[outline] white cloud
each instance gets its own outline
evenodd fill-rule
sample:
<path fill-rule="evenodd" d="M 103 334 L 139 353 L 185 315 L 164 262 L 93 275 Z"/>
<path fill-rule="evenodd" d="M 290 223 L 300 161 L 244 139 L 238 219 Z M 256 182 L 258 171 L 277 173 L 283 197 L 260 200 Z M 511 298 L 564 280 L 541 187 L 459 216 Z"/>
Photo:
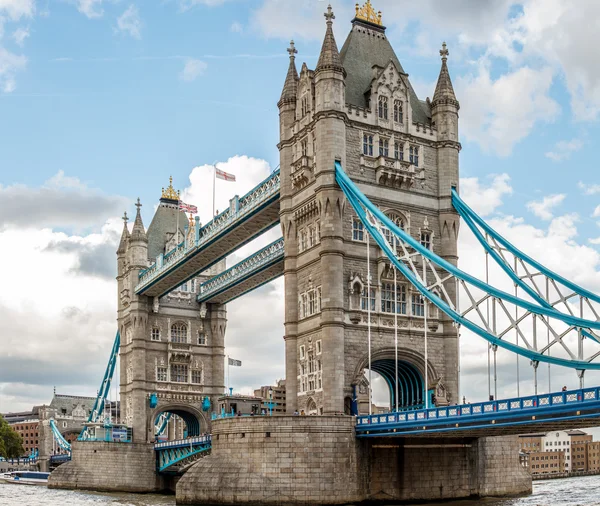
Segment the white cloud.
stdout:
<path fill-rule="evenodd" d="M 19 20 L 22 17 L 32 17 L 35 12 L 35 0 L 0 0 L 0 14 L 5 14 L 10 20 L 15 21 Z"/>
<path fill-rule="evenodd" d="M 562 203 L 566 196 L 565 194 L 557 194 L 544 197 L 541 201 L 532 201 L 527 203 L 527 208 L 537 216 L 544 220 L 548 220 L 552 219 L 553 215 L 552 211 L 554 207 L 555 207 Z"/>
<path fill-rule="evenodd" d="M 600 193 L 600 184 L 586 184 L 580 181 L 579 180 L 578 185 L 579 189 L 582 190 L 583 194 L 586 195 L 594 195 Z"/>
<path fill-rule="evenodd" d="M 573 139 L 570 141 L 561 141 L 557 142 L 553 151 L 546 152 L 545 156 L 556 162 L 562 161 L 570 158 L 572 153 L 580 150 L 583 146 L 583 142 L 579 139 Z"/>
<path fill-rule="evenodd" d="M 183 70 L 180 74 L 180 79 L 186 82 L 191 82 L 204 73 L 208 65 L 203 61 L 195 59 L 188 59 L 186 62 Z"/>
<path fill-rule="evenodd" d="M 16 82 L 15 77 L 17 73 L 25 68 L 27 63 L 27 59 L 25 56 L 12 53 L 0 46 L 0 89 L 6 93 L 10 93 L 16 89 Z"/>
<path fill-rule="evenodd" d="M 230 29 L 230 31 L 236 33 L 242 33 L 243 31 L 243 25 L 240 23 L 236 21 L 235 21 L 231 24 Z"/>
<path fill-rule="evenodd" d="M 498 207 L 502 205 L 502 196 L 512 194 L 512 188 L 510 185 L 510 178 L 507 173 L 493 176 L 493 178 L 490 186 L 485 187 L 481 185 L 478 178 L 461 178 L 460 185 L 461 198 L 476 212 L 482 216 L 486 216 L 494 212 Z"/>
<path fill-rule="evenodd" d="M 90 19 L 94 18 L 98 18 L 103 16 L 104 12 L 102 8 L 102 4 L 103 0 L 75 0 L 78 11 L 83 14 Z"/>
<path fill-rule="evenodd" d="M 600 216 L 600 205 L 598 205 L 594 210 L 592 214 L 592 217 L 595 218 L 599 218 Z"/>
<path fill-rule="evenodd" d="M 589 242 L 594 245 L 600 245 L 600 237 L 597 238 L 591 239 L 589 239 Z"/>
<path fill-rule="evenodd" d="M 548 95 L 553 79 L 553 71 L 548 66 L 539 70 L 525 66 L 505 74 L 494 80 L 486 63 L 481 63 L 477 75 L 469 75 L 456 79 L 456 93 L 461 102 L 461 126 L 465 137 L 469 140 L 477 142 L 485 149 L 496 153 L 501 156 L 508 156 L 515 144 L 527 136 L 538 122 L 550 122 L 556 118 L 560 110 L 559 105 Z"/>
<path fill-rule="evenodd" d="M 141 29 L 142 25 L 138 10 L 135 5 L 131 4 L 117 20 L 117 27 L 120 32 L 127 34 L 136 39 L 141 39 Z"/>
<path fill-rule="evenodd" d="M 196 6 L 201 5 L 211 7 L 221 5 L 230 0 L 178 0 L 178 3 L 182 11 L 188 10 Z"/>
<path fill-rule="evenodd" d="M 29 29 L 27 29 L 20 27 L 22 28 L 19 28 L 13 32 L 12 36 L 17 45 L 21 46 L 21 48 L 24 44 L 26 38 L 30 37 L 30 33 Z"/>

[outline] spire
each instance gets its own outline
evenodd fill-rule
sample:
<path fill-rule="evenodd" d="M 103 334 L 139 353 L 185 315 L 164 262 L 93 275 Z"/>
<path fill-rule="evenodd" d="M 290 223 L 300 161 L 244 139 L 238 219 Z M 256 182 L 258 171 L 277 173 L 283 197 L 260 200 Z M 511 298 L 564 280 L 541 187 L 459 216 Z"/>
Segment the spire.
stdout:
<path fill-rule="evenodd" d="M 128 219 L 127 213 L 125 211 L 123 218 L 122 218 L 124 222 L 124 226 L 119 246 L 116 254 L 122 254 L 126 252 L 130 235 L 127 227 Z"/>
<path fill-rule="evenodd" d="M 179 198 L 179 192 L 174 189 L 172 183 L 173 179 L 171 175 L 169 179 L 170 185 L 166 188 L 168 189 L 162 188 L 161 198 L 160 201 L 173 201 L 178 202 Z"/>
<path fill-rule="evenodd" d="M 327 26 L 324 40 L 318 62 L 315 71 L 317 71 L 329 69 L 344 72 L 336 42 L 334 36 L 332 26 L 335 17 L 331 7 L 331 5 L 329 5 L 325 14 L 326 22 Z"/>
<path fill-rule="evenodd" d="M 449 53 L 445 42 L 444 42 L 440 51 L 440 55 L 442 60 L 442 64 L 435 91 L 432 102 L 432 107 L 435 107 L 439 103 L 444 102 L 458 106 L 458 102 L 454 93 L 452 84 L 447 65 L 447 61 Z"/>
<path fill-rule="evenodd" d="M 141 210 L 142 205 L 138 197 L 136 205 L 137 210 L 133 228 L 130 236 L 132 241 L 136 241 L 135 240 L 147 242 L 148 240 L 144 228 L 141 216 Z"/>
<path fill-rule="evenodd" d="M 298 52 L 295 48 L 294 41 L 290 40 L 290 46 L 287 50 L 289 54 L 290 61 L 289 66 L 280 101 L 289 100 L 295 100 L 297 93 L 297 84 L 299 79 L 295 63 L 295 56 Z"/>

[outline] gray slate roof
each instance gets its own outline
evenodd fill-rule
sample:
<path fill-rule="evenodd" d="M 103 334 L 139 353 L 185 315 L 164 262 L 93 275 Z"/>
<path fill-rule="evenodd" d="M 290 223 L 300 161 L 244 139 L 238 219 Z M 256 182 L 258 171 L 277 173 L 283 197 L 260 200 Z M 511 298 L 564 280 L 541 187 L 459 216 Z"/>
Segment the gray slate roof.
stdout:
<path fill-rule="evenodd" d="M 147 231 L 148 243 L 148 257 L 152 262 L 159 255 L 164 252 L 164 248 L 169 239 L 174 235 L 177 224 L 177 208 L 161 204 L 158 207 Z M 179 211 L 179 228 L 182 234 L 184 233 L 184 228 L 188 222 L 188 218 L 183 211 Z"/>
<path fill-rule="evenodd" d="M 77 396 L 55 394 L 50 404 L 50 407 L 59 411 L 65 408 L 66 413 L 70 415 L 73 410 L 79 405 L 83 405 L 84 409 L 88 412 L 92 410 L 96 399 L 95 397 Z"/>
<path fill-rule="evenodd" d="M 347 72 L 346 83 L 346 102 L 353 105 L 366 108 L 367 104 L 365 93 L 369 90 L 373 77 L 372 67 L 376 65 L 384 69 L 392 59 L 399 72 L 406 74 L 390 43 L 382 30 L 379 36 L 373 35 L 374 31 L 370 25 L 363 25 L 360 20 L 354 20 L 353 27 L 357 25 L 361 27 L 361 31 L 352 29 L 345 42 L 340 53 L 342 64 Z M 425 102 L 419 100 L 409 81 L 409 97 L 413 113 L 413 122 L 427 124 L 431 117 L 430 106 Z M 369 32 L 363 32 L 363 27 Z"/>

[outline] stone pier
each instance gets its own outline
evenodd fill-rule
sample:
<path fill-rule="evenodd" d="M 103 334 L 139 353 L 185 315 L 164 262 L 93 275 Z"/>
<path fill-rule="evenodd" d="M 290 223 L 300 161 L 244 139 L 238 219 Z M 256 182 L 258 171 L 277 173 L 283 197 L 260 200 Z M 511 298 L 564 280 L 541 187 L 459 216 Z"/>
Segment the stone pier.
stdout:
<path fill-rule="evenodd" d="M 194 465 L 176 485 L 177 504 L 297 504 L 310 505 L 445 499 L 491 496 L 513 496 L 531 492 L 531 476 L 519 463 L 516 437 L 435 439 L 415 438 L 391 438 L 356 439 L 354 433 L 354 418 L 343 416 L 276 416 L 278 417 L 235 418 L 215 421 L 213 425 L 213 446 L 211 454 Z"/>

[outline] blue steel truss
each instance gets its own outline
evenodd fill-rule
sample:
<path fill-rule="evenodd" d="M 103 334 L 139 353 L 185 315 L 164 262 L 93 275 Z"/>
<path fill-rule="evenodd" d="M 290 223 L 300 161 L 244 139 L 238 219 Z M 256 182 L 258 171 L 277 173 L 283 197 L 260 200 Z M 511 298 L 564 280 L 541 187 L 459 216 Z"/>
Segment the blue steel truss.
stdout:
<path fill-rule="evenodd" d="M 277 263 L 283 261 L 284 255 L 284 242 L 282 237 L 218 275 L 201 284 L 199 289 L 198 302 L 204 302 L 218 295 L 252 277 L 260 273 Z M 247 292 L 243 292 L 236 296 L 238 297 Z"/>
<path fill-rule="evenodd" d="M 135 293 L 140 293 L 166 272 L 186 262 L 188 258 L 195 255 L 209 243 L 228 230 L 233 228 L 261 209 L 268 203 L 278 199 L 280 190 L 280 172 L 278 169 L 248 193 L 240 198 L 225 211 L 221 213 L 211 221 L 201 228 L 197 226 L 195 236 L 195 240 L 188 243 L 184 242 L 178 245 L 174 250 L 159 256 L 154 264 L 139 273 L 139 284 L 135 288 Z"/>
<path fill-rule="evenodd" d="M 518 432 L 517 426 L 534 426 L 542 430 L 551 430 L 559 423 L 592 422 L 600 417 L 600 387 L 589 388 L 502 400 L 418 410 L 358 417 L 356 431 L 358 437 L 426 435 L 434 435 L 462 433 L 471 433 L 484 429 L 504 430 L 508 432 L 512 426 Z"/>
<path fill-rule="evenodd" d="M 584 355 L 584 339 L 586 335 L 600 328 L 600 322 L 562 313 L 551 307 L 526 300 L 498 289 L 464 272 L 426 248 L 394 223 L 363 194 L 343 171 L 340 163 L 336 161 L 336 180 L 370 236 L 400 273 L 420 292 L 423 297 L 453 320 L 494 345 L 524 356 L 533 361 L 545 362 L 581 370 L 600 369 L 600 363 L 594 361 L 600 354 L 598 347 Z M 448 287 L 454 284 L 457 291 L 462 288 L 474 304 L 476 310 L 461 315 L 448 293 Z M 544 348 L 537 341 L 537 326 L 545 327 L 553 340 Z M 479 305 L 490 298 L 493 303 L 493 313 L 491 318 L 481 311 Z M 522 344 L 510 342 L 508 331 L 514 329 Z M 526 311 L 521 317 L 513 317 L 515 311 L 509 311 L 509 305 Z M 564 356 L 550 356 L 549 351 L 552 346 L 557 346 Z M 400 252 L 394 251 L 386 235 L 392 235 Z M 501 332 L 497 328 L 504 318 L 508 323 L 508 328 Z M 529 323 L 527 334 L 522 327 Z M 496 308 L 500 313 L 501 319 L 496 316 Z M 422 271 L 416 267 L 422 262 Z M 593 344 L 595 340 L 587 340 Z"/>
<path fill-rule="evenodd" d="M 154 447 L 157 459 L 157 468 L 158 472 L 165 472 L 170 468 L 185 461 L 191 460 L 199 455 L 208 451 L 211 449 L 211 436 L 207 435 L 175 441 L 156 443 Z"/>
<path fill-rule="evenodd" d="M 58 428 L 54 419 L 50 419 L 49 423 L 53 437 L 60 448 L 70 453 L 71 451 L 71 445 L 63 436 Z"/>
<path fill-rule="evenodd" d="M 169 421 L 171 417 L 171 412 L 162 412 L 157 418 L 155 424 L 155 435 L 158 436 L 163 435 L 167 427 Z"/>

